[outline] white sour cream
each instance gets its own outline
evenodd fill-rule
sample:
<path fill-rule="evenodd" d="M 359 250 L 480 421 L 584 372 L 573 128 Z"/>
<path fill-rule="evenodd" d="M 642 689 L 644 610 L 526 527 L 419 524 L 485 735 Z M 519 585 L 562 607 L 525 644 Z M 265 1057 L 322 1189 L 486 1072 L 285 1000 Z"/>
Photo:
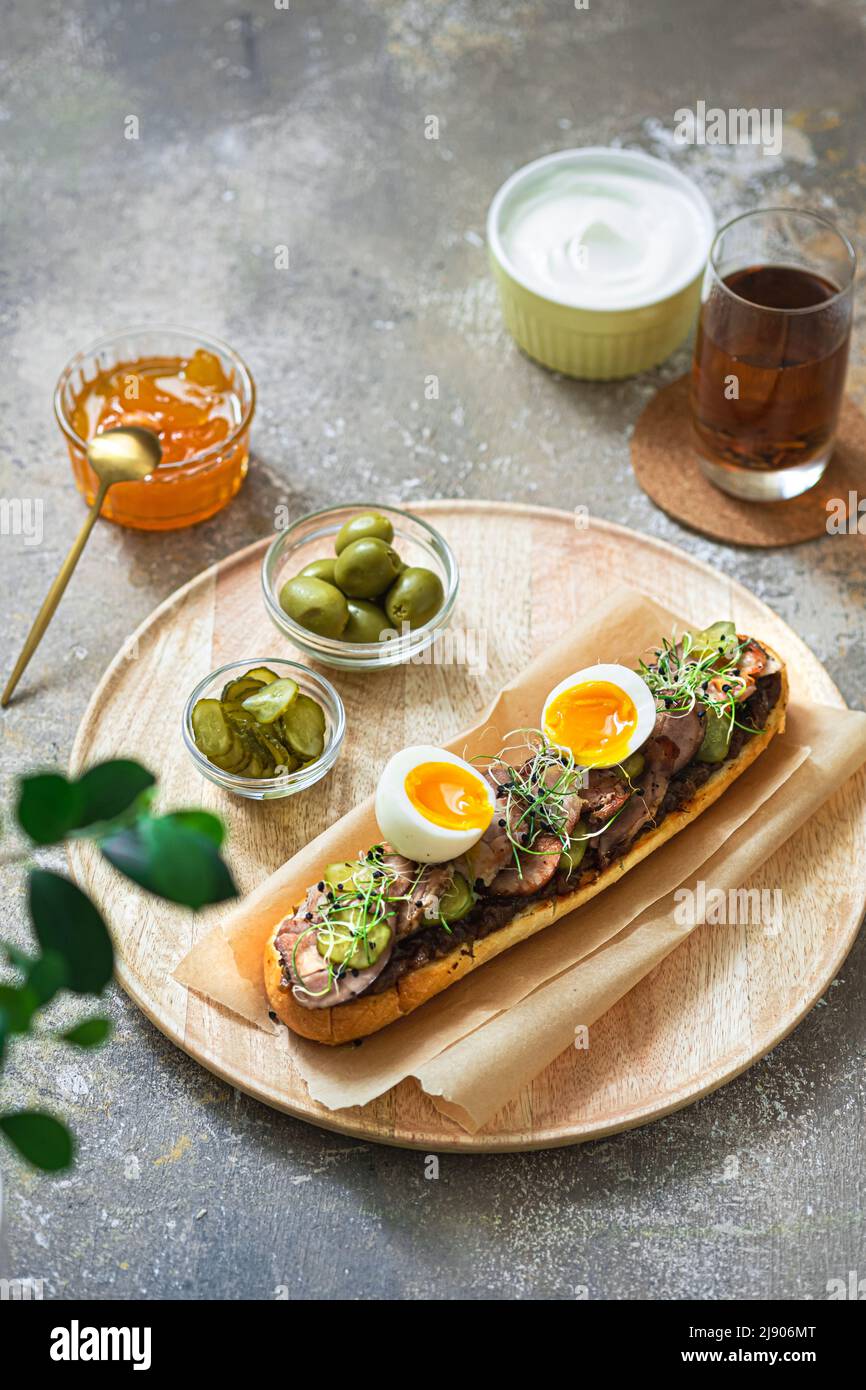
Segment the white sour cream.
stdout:
<path fill-rule="evenodd" d="M 575 151 L 575 155 L 592 154 L 590 159 L 540 161 L 531 176 L 515 183 L 500 210 L 500 242 L 518 278 L 533 291 L 576 307 L 605 310 L 629 309 L 656 302 L 688 284 L 703 268 L 712 236 L 711 216 L 700 194 L 684 180 L 677 187 L 675 174 L 653 159 L 623 151 Z"/>

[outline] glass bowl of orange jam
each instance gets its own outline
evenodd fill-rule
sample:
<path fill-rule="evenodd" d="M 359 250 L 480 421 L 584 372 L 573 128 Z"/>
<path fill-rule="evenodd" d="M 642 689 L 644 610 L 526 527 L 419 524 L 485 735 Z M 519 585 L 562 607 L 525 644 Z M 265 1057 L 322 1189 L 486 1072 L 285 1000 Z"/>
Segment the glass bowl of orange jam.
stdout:
<path fill-rule="evenodd" d="M 255 407 L 255 386 L 246 364 L 227 344 L 205 335 L 171 327 L 144 327 L 104 338 L 75 355 L 63 370 L 55 392 L 55 412 L 69 450 L 76 485 L 91 506 L 94 501 L 98 483 L 86 460 L 86 443 L 96 435 L 121 425 L 139 425 L 156 432 L 163 450 L 161 465 L 143 482 L 117 484 L 108 491 L 101 515 L 122 525 L 143 530 L 173 530 L 205 520 L 220 511 L 237 493 L 248 471 L 250 427 Z"/>

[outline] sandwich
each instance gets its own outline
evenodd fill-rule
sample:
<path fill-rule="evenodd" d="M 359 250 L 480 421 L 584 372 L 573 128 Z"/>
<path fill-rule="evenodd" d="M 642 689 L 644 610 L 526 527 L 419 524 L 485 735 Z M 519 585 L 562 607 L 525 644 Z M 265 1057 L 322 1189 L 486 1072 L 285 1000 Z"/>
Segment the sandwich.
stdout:
<path fill-rule="evenodd" d="M 575 672 L 549 692 L 537 729 L 514 731 L 502 747 L 470 762 L 447 750 L 425 745 L 403 749 L 390 759 L 379 780 L 375 806 L 381 841 L 361 848 L 353 861 L 324 865 L 319 879 L 268 936 L 263 963 L 270 1008 L 292 1031 L 330 1046 L 360 1040 L 404 1016 L 493 958 L 578 908 L 617 880 L 699 816 L 753 763 L 784 726 L 789 687 L 783 662 L 768 646 L 737 632 L 733 623 L 721 622 L 662 642 L 634 669 L 610 662 Z"/>

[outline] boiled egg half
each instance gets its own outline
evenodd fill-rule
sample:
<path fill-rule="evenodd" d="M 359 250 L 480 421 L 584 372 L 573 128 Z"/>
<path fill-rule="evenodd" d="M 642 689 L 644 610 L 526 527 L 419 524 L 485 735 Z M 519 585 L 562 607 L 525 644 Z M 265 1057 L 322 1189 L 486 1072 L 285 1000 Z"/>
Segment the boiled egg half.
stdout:
<path fill-rule="evenodd" d="M 543 707 L 542 730 L 550 743 L 570 751 L 579 766 L 614 766 L 639 749 L 652 733 L 656 718 L 655 700 L 645 681 L 629 668 L 616 664 L 599 664 L 571 674 L 550 692 Z"/>
<path fill-rule="evenodd" d="M 432 746 L 420 745 L 406 748 L 394 755 L 385 766 L 378 784 L 375 801 L 376 818 L 382 835 L 397 852 L 419 863 L 441 863 L 460 856 L 473 847 L 488 828 L 494 813 L 493 792 L 488 783 L 471 765 L 451 752 Z"/>

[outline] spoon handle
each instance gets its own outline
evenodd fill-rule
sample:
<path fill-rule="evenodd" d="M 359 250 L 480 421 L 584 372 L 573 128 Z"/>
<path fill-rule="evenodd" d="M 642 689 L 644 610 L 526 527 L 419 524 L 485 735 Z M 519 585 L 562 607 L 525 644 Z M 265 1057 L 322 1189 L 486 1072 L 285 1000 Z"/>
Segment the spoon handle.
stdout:
<path fill-rule="evenodd" d="M 0 706 L 6 707 L 22 674 L 30 660 L 51 620 L 85 546 L 102 506 L 109 484 L 102 483 L 91 508 L 46 597 L 32 626 L 13 671 L 0 698 Z"/>

